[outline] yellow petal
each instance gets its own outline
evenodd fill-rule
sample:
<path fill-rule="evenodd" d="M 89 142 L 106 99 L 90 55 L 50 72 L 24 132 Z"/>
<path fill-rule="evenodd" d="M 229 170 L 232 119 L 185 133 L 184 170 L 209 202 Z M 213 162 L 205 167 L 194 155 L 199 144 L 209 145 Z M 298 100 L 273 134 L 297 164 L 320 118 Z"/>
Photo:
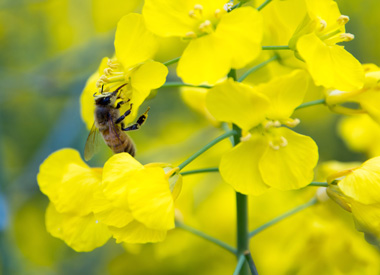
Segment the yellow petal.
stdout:
<path fill-rule="evenodd" d="M 158 47 L 158 43 L 156 37 L 149 31 L 146 28 L 142 15 L 133 13 L 130 13 L 122 18 L 119 22 L 117 28 L 115 36 L 115 43 L 114 41 L 116 56 L 119 62 L 121 62 L 125 69 L 130 68 L 137 64 L 145 61 L 152 58 L 156 52 Z"/>
<path fill-rule="evenodd" d="M 364 204 L 379 203 L 380 201 L 380 157 L 375 157 L 363 163 L 359 168 L 355 169 L 343 179 L 337 184 L 344 194 Z"/>
<path fill-rule="evenodd" d="M 92 169 L 85 164 L 76 150 L 70 149 L 62 149 L 52 154 L 41 164 L 39 173 L 37 179 L 42 192 L 46 194 L 55 205 L 56 209 L 60 212 L 74 212 L 78 214 L 87 214 L 91 212 L 91 208 L 90 205 L 93 199 L 93 193 L 99 188 L 101 180 L 101 170 Z"/>
<path fill-rule="evenodd" d="M 241 83 L 235 82 L 231 79 L 228 79 L 220 84 L 215 85 L 208 93 L 206 97 L 206 105 L 211 114 L 217 119 L 221 121 L 234 123 L 245 130 L 249 130 L 263 121 L 269 106 L 269 102 L 265 95 L 260 94 L 253 88 L 247 85 Z"/>
<path fill-rule="evenodd" d="M 177 69 L 177 74 L 184 82 L 198 85 L 207 82 L 212 85 L 222 78 L 225 77 L 231 68 L 231 56 L 226 52 L 230 50 L 224 46 L 224 41 L 213 33 L 192 40 L 184 51 L 178 64 Z"/>
<path fill-rule="evenodd" d="M 372 234 L 376 236 L 376 237 L 380 237 L 380 204 L 367 205 L 360 203 L 356 202 L 352 202 L 351 207 L 352 212 L 357 230 L 366 233 Z"/>
<path fill-rule="evenodd" d="M 117 243 L 123 242 L 130 243 L 150 243 L 159 242 L 164 240 L 166 236 L 166 230 L 157 230 L 149 229 L 145 226 L 137 221 L 133 221 L 126 226 L 122 228 L 109 227 L 111 232 L 112 232 L 113 236 L 116 240 Z"/>
<path fill-rule="evenodd" d="M 101 62 L 97 71 L 93 74 L 90 77 L 87 81 L 84 89 L 82 93 L 80 98 L 81 110 L 81 116 L 87 127 L 87 129 L 91 129 L 94 122 L 94 114 L 95 108 L 94 93 L 98 91 L 98 88 L 96 87 L 96 83 L 100 77 L 103 73 L 104 69 L 107 67 L 108 57 L 104 57 Z"/>
<path fill-rule="evenodd" d="M 267 149 L 260 161 L 259 166 L 262 177 L 265 183 L 270 186 L 282 190 L 299 189 L 309 184 L 313 179 L 314 172 L 313 172 L 318 160 L 318 148 L 314 141 L 310 137 L 301 135 L 286 128 L 278 128 L 280 129 L 273 130 L 276 136 L 285 138 L 287 145 L 276 150 L 269 145 Z"/>
<path fill-rule="evenodd" d="M 121 208 L 125 209 L 129 209 L 127 198 L 128 196 L 128 184 L 130 180 L 137 171 L 144 168 L 139 162 L 127 153 L 120 153 L 114 155 L 105 163 L 103 173 L 102 189 L 105 196 L 108 200 L 112 201 L 115 206 Z"/>
<path fill-rule="evenodd" d="M 232 186 L 237 191 L 244 194 L 258 195 L 263 193 L 266 189 L 270 188 L 263 182 L 259 169 L 258 164 L 268 144 L 266 140 L 259 136 L 254 136 L 251 140 L 240 143 L 222 156 L 219 167 L 220 173 L 224 180 Z"/>
<path fill-rule="evenodd" d="M 297 43 L 297 50 L 306 63 L 309 71 L 316 85 L 321 85 L 327 88 L 348 91 L 359 89 L 364 85 L 364 73 L 360 62 L 357 60 L 341 46 L 335 45 L 329 46 L 324 43 L 313 33 L 301 37 Z"/>
<path fill-rule="evenodd" d="M 251 7 L 243 7 L 223 15 L 216 29 L 215 34 L 217 36 L 221 39 L 221 43 L 220 47 L 224 48 L 226 56 L 230 56 L 231 60 L 230 67 L 237 69 L 241 68 L 245 66 L 258 56 L 261 51 L 261 42 L 263 34 L 263 20 L 261 14 L 255 9 Z"/>
<path fill-rule="evenodd" d="M 262 84 L 256 87 L 258 91 L 267 96 L 270 101 L 270 107 L 267 113 L 267 117 L 274 120 L 288 119 L 292 114 L 295 108 L 301 104 L 306 93 L 308 85 L 308 76 L 306 72 L 302 70 L 296 70 L 291 73 L 283 76 L 273 78 L 270 82 Z"/>
<path fill-rule="evenodd" d="M 151 168 L 146 168 L 133 175 L 133 178 L 128 185 L 129 189 L 128 200 L 131 211 L 135 219 L 143 224 L 148 228 L 158 230 L 166 230 L 174 228 L 174 204 L 168 180 L 163 169 L 156 167 L 149 167 Z"/>
<path fill-rule="evenodd" d="M 197 30 L 202 20 L 194 19 L 189 16 L 189 11 L 194 10 L 194 6 L 197 4 L 202 6 L 202 16 L 203 20 L 207 19 L 211 20 L 211 18 L 215 16 L 216 9 L 223 9 L 223 5 L 227 2 L 224 0 L 215 0 L 211 1 L 199 0 L 179 0 L 175 1 L 157 0 L 146 0 L 142 12 L 148 28 L 154 33 L 160 36 L 168 37 L 169 36 L 174 36 L 185 37 L 188 32 Z"/>
<path fill-rule="evenodd" d="M 80 216 L 68 214 L 62 214 L 57 211 L 52 203 L 50 203 L 46 212 L 46 223 L 47 231 L 54 236 L 63 240 L 73 249 L 78 252 L 84 252 L 91 251 L 105 244 L 111 236 L 111 234 L 107 227 L 96 220 L 93 214 L 89 214 L 84 216 Z"/>
<path fill-rule="evenodd" d="M 149 90 L 156 89 L 160 87 L 165 83 L 167 74 L 168 74 L 168 70 L 166 66 L 159 62 L 153 61 L 147 61 L 136 69 L 131 75 L 131 85 L 138 90 Z M 134 94 L 134 100 L 137 95 Z"/>
<path fill-rule="evenodd" d="M 132 114 L 126 118 L 125 123 L 127 123 L 134 119 L 138 114 L 139 107 L 145 100 L 149 95 L 152 89 L 156 89 L 160 87 L 165 83 L 168 70 L 166 66 L 158 62 L 152 61 L 148 61 L 143 64 L 134 70 L 130 77 L 132 92 L 132 96 L 131 101 L 132 105 L 133 103 Z M 128 106 L 125 107 L 128 108 Z"/>
<path fill-rule="evenodd" d="M 92 211 L 94 212 L 96 219 L 103 224 L 110 226 L 116 227 L 120 228 L 125 226 L 133 220 L 132 213 L 128 210 L 130 209 L 115 207 L 111 200 L 107 200 L 102 192 L 98 192 L 95 196 L 95 198 L 92 204 Z"/>

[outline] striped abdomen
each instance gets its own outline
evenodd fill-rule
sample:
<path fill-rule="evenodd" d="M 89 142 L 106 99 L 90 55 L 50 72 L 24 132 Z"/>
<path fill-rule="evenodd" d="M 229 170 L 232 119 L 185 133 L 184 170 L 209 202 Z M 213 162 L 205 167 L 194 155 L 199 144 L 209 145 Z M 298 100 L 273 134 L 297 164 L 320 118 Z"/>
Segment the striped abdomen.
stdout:
<path fill-rule="evenodd" d="M 117 153 L 126 152 L 130 154 L 131 156 L 135 156 L 135 147 L 133 142 L 131 138 L 124 132 L 118 127 L 114 127 L 114 131 L 109 132 L 109 129 L 102 131 L 101 132 L 103 136 L 105 142 L 115 154 Z"/>

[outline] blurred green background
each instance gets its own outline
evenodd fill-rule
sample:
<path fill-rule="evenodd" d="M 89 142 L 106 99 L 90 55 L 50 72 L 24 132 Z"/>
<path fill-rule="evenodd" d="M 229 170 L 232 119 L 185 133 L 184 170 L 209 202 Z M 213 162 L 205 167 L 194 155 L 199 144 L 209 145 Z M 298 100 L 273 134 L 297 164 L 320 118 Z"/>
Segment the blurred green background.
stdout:
<path fill-rule="evenodd" d="M 64 147 L 72 147 L 82 152 L 88 132 L 80 117 L 79 97 L 87 79 L 97 68 L 102 57 L 113 55 L 113 39 L 117 22 L 123 15 L 132 11 L 141 11 L 142 2 L 137 0 L 1 0 L 0 5 L 0 237 L 0 274 L 233 274 L 235 258 L 215 246 L 179 230 L 172 230 L 164 243 L 156 245 L 117 245 L 112 241 L 90 253 L 76 253 L 59 240 L 52 237 L 45 231 L 44 214 L 48 199 L 40 193 L 36 180 L 39 165 L 51 152 Z M 143 163 L 159 161 L 177 164 L 220 133 L 199 115 L 192 112 L 182 101 L 178 89 L 166 89 L 158 92 L 156 97 L 147 102 L 152 108 L 148 121 L 140 131 L 132 134 L 138 149 L 138 159 Z M 219 175 L 190 176 L 180 197 L 179 207 L 184 214 L 186 222 L 234 245 L 234 191 L 221 182 Z M 339 4 L 342 14 L 347 14 L 351 18 L 347 31 L 355 34 L 356 39 L 344 46 L 363 63 L 371 62 L 380 65 L 380 22 L 379 17 L 380 1 L 339 0 Z M 309 120 L 302 128 L 303 133 L 311 135 L 320 147 L 321 160 L 362 161 L 366 156 L 348 151 L 336 132 L 337 115 L 329 115 L 326 109 L 320 108 L 329 119 L 322 121 Z M 303 191 L 302 196 L 292 194 L 281 195 L 272 193 L 253 202 L 252 226 L 256 226 L 304 201 L 311 194 Z M 275 228 L 253 244 L 253 256 L 257 255 L 259 270 L 269 270 L 270 264 L 264 256 L 259 256 L 261 247 L 271 248 L 276 256 L 274 245 L 266 245 L 277 232 Z M 217 166 L 219 150 L 229 147 L 227 141 L 209 151 L 193 168 Z M 287 264 L 275 274 L 309 274 L 297 265 Z M 157 60 L 165 61 L 178 56 L 181 51 L 164 49 L 158 55 Z M 110 152 L 105 147 L 101 154 L 90 163 L 101 166 Z M 378 264 L 374 269 L 370 269 L 367 274 L 378 274 Z M 360 234 L 353 233 L 347 238 L 363 238 Z M 280 240 L 276 240 L 279 252 L 283 248 Z M 342 269 L 336 271 L 333 267 L 330 274 L 340 274 Z M 304 226 L 300 217 L 300 229 Z M 352 227 L 352 221 L 346 222 Z"/>

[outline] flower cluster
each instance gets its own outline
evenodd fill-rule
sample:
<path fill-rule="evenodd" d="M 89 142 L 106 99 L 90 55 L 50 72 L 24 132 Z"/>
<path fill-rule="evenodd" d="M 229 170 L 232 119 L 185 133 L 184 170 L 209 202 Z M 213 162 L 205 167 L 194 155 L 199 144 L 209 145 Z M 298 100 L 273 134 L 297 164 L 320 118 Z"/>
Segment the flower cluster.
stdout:
<path fill-rule="evenodd" d="M 127 153 L 119 153 L 108 159 L 103 168 L 91 168 L 82 161 L 78 152 L 71 149 L 63 149 L 50 155 L 41 166 L 38 181 L 41 191 L 49 197 L 50 203 L 46 216 L 47 229 L 52 235 L 63 240 L 76 251 L 89 251 L 104 244 L 111 236 L 118 242 L 135 243 L 158 242 L 164 239 L 167 231 L 175 227 L 174 202 L 180 191 L 182 180 L 179 171 L 213 145 L 225 138 L 232 137 L 232 147 L 218 154 L 219 166 L 209 170 L 219 172 L 223 180 L 244 200 L 247 195 L 259 196 L 271 188 L 279 190 L 295 190 L 311 185 L 319 158 L 318 147 L 313 138 L 301 133 L 303 128 L 296 128 L 301 122 L 295 110 L 309 105 L 304 98 L 314 97 L 316 88 L 324 91 L 324 98 L 320 99 L 331 111 L 343 114 L 365 114 L 380 123 L 379 94 L 380 69 L 374 64 L 363 65 L 338 43 L 351 41 L 355 37 L 344 29 L 350 18 L 340 13 L 337 3 L 332 0 L 267 1 L 258 8 L 248 0 L 234 5 L 228 0 L 205 1 L 171 0 L 145 0 L 141 14 L 128 14 L 119 21 L 115 37 L 115 56 L 102 60 L 98 70 L 88 80 L 81 97 L 82 116 L 89 129 L 94 120 L 94 96 L 121 89 L 117 99 L 124 103 L 109 108 L 119 109 L 121 115 L 116 122 L 130 123 L 136 116 L 139 108 L 152 92 L 165 84 L 184 87 L 181 94 L 185 102 L 204 116 L 216 127 L 227 131 L 175 168 L 165 164 L 151 164 L 143 165 Z M 325 184 L 331 198 L 353 214 L 358 230 L 380 239 L 380 158 L 372 158 L 359 167 L 332 175 Z M 181 56 L 165 63 L 154 61 L 160 39 L 178 38 L 185 46 Z M 175 73 L 184 82 L 168 83 L 168 66 L 178 61 Z M 246 235 L 239 237 L 238 245 L 249 242 Z M 360 108 L 348 108 L 346 103 L 356 103 Z M 240 257 L 241 247 L 236 250 L 226 247 Z M 343 134 L 351 131 L 342 125 Z"/>
<path fill-rule="evenodd" d="M 118 154 L 110 158 L 105 164 L 103 168 L 91 168 L 83 162 L 78 152 L 72 149 L 62 149 L 49 156 L 40 167 L 40 171 L 37 178 L 41 191 L 48 196 L 50 203 L 46 213 L 46 222 L 47 230 L 54 236 L 63 240 L 76 251 L 90 251 L 104 244 L 112 235 L 118 242 L 141 243 L 162 241 L 165 237 L 167 230 L 174 228 L 174 199 L 178 196 L 181 184 L 181 180 L 176 177 L 169 179 L 176 170 L 168 170 L 168 166 L 161 164 L 142 165 L 127 153 Z"/>

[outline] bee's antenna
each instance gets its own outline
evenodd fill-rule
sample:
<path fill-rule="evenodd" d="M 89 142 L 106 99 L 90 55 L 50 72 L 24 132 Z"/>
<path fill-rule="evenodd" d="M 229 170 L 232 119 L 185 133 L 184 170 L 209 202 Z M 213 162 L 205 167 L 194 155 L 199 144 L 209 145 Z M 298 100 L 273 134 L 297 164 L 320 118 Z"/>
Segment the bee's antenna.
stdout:
<path fill-rule="evenodd" d="M 101 95 L 103 92 L 104 84 L 103 83 L 101 90 Z"/>
<path fill-rule="evenodd" d="M 122 85 L 116 89 L 113 93 L 115 96 L 119 91 L 120 89 L 127 85 L 127 83 L 126 83 Z"/>

